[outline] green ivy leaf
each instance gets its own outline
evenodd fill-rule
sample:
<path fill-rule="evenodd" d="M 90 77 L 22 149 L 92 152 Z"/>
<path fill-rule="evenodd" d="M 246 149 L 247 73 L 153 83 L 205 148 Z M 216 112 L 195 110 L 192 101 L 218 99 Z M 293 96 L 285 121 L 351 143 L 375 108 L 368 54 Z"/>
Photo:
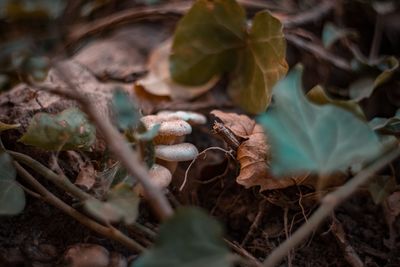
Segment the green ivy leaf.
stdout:
<path fill-rule="evenodd" d="M 234 0 L 197 0 L 189 11 L 178 24 L 175 34 L 170 59 L 170 66 L 171 76 L 176 82 L 191 86 L 204 84 L 212 78 L 224 73 L 230 72 L 232 78 L 228 90 L 234 102 L 250 113 L 257 113 L 264 110 L 270 102 L 272 87 L 287 71 L 287 64 L 285 60 L 286 45 L 282 30 L 282 25 L 279 20 L 275 18 L 265 11 L 257 13 L 249 30 L 246 26 L 246 17 L 243 8 Z"/>
<path fill-rule="evenodd" d="M 129 185 L 125 184 L 118 184 L 109 192 L 108 196 L 107 201 L 103 202 L 96 199 L 91 199 L 86 201 L 84 205 L 87 210 L 94 216 L 105 221 L 110 222 L 117 222 L 122 221 L 127 224 L 132 224 L 136 219 L 138 215 L 139 202 L 140 200 L 137 194 L 133 191 Z"/>
<path fill-rule="evenodd" d="M 354 163 L 362 163 L 375 157 L 381 152 L 382 146 L 377 136 L 367 125 L 352 114 L 340 108 L 331 105 L 317 106 L 307 101 L 302 91 L 301 84 L 302 71 L 297 67 L 283 80 L 278 83 L 274 90 L 274 103 L 266 113 L 259 117 L 259 121 L 264 127 L 270 142 L 272 151 L 271 167 L 273 172 L 278 176 L 304 171 L 314 171 L 325 175 L 338 170 L 342 170 Z"/>
<path fill-rule="evenodd" d="M 332 46 L 335 42 L 341 39 L 350 35 L 356 37 L 357 35 L 355 31 L 353 31 L 346 29 L 339 28 L 333 24 L 329 22 L 324 25 L 324 27 L 322 31 L 322 42 L 324 46 L 328 48 Z"/>
<path fill-rule="evenodd" d="M 140 120 L 140 114 L 137 107 L 130 98 L 128 94 L 122 90 L 115 90 L 113 96 L 113 108 L 119 127 L 124 130 L 132 129 L 136 128 Z"/>
<path fill-rule="evenodd" d="M 197 208 L 180 208 L 173 216 L 161 226 L 158 238 L 153 248 L 142 255 L 137 261 L 133 263 L 132 267 L 163 267 L 167 266 L 180 267 L 226 267 L 233 266 L 228 259 L 229 251 L 226 247 L 222 239 L 222 231 L 220 226 L 217 222 L 202 211 Z"/>
<path fill-rule="evenodd" d="M 26 133 L 18 140 L 27 145 L 33 145 L 48 150 L 55 150 L 88 149 L 94 142 L 96 137 L 95 132 L 95 128 L 87 119 L 84 113 L 83 113 L 77 108 L 69 108 L 55 115 L 44 113 L 37 113 L 32 119 Z"/>
<path fill-rule="evenodd" d="M 4 152 L 0 152 L 0 215 L 15 215 L 23 211 L 25 204 L 25 196 L 23 191 L 21 187 L 17 184 L 15 180 L 16 176 L 16 171 L 12 163 L 12 158 L 8 154 Z"/>
<path fill-rule="evenodd" d="M 286 74 L 288 67 L 285 59 L 286 49 L 286 44 L 282 30 L 283 27 L 279 20 L 270 15 L 268 12 L 264 11 L 256 14 L 253 20 L 253 23 L 248 35 L 247 45 L 240 57 L 239 63 L 235 71 L 232 76 L 228 91 L 234 102 L 250 113 L 258 113 L 264 111 L 271 101 L 273 87 L 278 80 Z"/>
<path fill-rule="evenodd" d="M 243 8 L 234 0 L 217 0 L 213 1 L 205 0 L 197 0 L 189 11 L 181 20 L 178 24 L 175 32 L 170 59 L 170 68 L 171 76 L 176 82 L 192 86 L 204 84 L 215 76 L 231 70 L 234 68 L 237 55 L 237 49 L 243 46 L 243 41 L 245 34 L 246 17 Z"/>

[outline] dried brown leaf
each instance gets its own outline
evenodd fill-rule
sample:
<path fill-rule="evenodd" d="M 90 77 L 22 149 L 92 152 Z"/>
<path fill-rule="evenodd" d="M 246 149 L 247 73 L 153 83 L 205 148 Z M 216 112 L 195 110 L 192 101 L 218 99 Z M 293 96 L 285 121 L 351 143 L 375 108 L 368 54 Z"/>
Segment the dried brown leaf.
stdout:
<path fill-rule="evenodd" d="M 85 190 L 85 191 L 89 191 L 94 185 L 96 180 L 96 172 L 92 164 L 90 163 L 86 163 L 85 165 L 81 167 L 80 171 L 75 181 L 75 185 Z"/>
<path fill-rule="evenodd" d="M 148 65 L 149 73 L 143 78 L 136 83 L 140 85 L 149 93 L 159 96 L 169 96 L 173 99 L 189 100 L 203 94 L 211 89 L 218 81 L 218 77 L 215 77 L 203 85 L 197 86 L 187 86 L 176 83 L 171 78 L 169 68 L 169 57 L 171 48 L 172 40 L 168 39 L 153 51 L 150 57 Z"/>
<path fill-rule="evenodd" d="M 297 184 L 301 184 L 306 181 L 303 176 L 297 177 L 290 177 L 282 179 L 274 179 L 269 169 L 269 146 L 267 142 L 267 138 L 263 130 L 262 126 L 258 124 L 247 116 L 233 113 L 227 113 L 217 110 L 213 110 L 211 113 L 222 121 L 226 127 L 232 131 L 237 136 L 244 139 L 237 150 L 237 159 L 240 164 L 240 171 L 239 175 L 236 179 L 237 183 L 241 184 L 247 188 L 255 186 L 261 186 L 260 191 L 286 188 Z"/>

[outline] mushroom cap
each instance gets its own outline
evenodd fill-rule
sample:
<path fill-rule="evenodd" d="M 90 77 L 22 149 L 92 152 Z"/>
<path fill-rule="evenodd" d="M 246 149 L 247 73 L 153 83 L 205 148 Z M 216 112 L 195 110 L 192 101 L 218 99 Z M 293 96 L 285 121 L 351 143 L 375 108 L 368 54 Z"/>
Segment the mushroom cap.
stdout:
<path fill-rule="evenodd" d="M 165 117 L 167 119 L 180 119 L 188 122 L 191 124 L 204 124 L 207 122 L 207 118 L 202 114 L 195 112 L 178 110 L 180 111 L 173 111 L 165 110 L 157 113 L 157 115 L 161 117 Z"/>
<path fill-rule="evenodd" d="M 164 189 L 168 187 L 172 180 L 172 175 L 170 171 L 165 167 L 161 165 L 157 164 L 152 164 L 154 165 L 150 168 L 149 173 L 150 180 L 153 184 L 155 186 L 159 188 L 160 189 Z M 145 191 L 140 183 L 137 186 L 137 193 L 142 196 L 146 196 Z"/>
<path fill-rule="evenodd" d="M 155 148 L 155 157 L 166 161 L 178 161 L 176 162 L 193 160 L 198 155 L 198 151 L 197 149 L 193 144 L 189 143 L 179 143 L 181 144 L 167 145 L 156 145 Z"/>
<path fill-rule="evenodd" d="M 142 117 L 141 120 L 147 129 L 153 128 L 156 124 L 160 124 L 158 135 L 165 136 L 182 136 L 190 134 L 192 132 L 192 128 L 189 123 L 183 120 L 179 119 L 172 119 L 166 120 L 168 119 L 161 117 L 163 116 L 151 115 L 147 115 L 149 116 Z"/>
<path fill-rule="evenodd" d="M 109 264 L 109 254 L 108 250 L 103 247 L 99 245 L 93 244 L 77 244 L 70 247 L 66 250 L 64 255 L 63 260 L 66 264 L 66 266 L 71 267 L 107 267 Z"/>

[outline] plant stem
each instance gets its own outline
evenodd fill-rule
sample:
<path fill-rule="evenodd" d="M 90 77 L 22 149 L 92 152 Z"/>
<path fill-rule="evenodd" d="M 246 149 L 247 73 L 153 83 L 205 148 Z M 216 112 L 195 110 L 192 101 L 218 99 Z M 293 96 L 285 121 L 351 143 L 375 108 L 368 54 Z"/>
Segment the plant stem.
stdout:
<path fill-rule="evenodd" d="M 14 161 L 14 164 L 19 175 L 27 182 L 40 194 L 42 199 L 49 204 L 54 206 L 75 219 L 83 225 L 96 232 L 108 238 L 118 242 L 125 246 L 134 253 L 143 252 L 145 248 L 118 230 L 114 228 L 106 227 L 94 221 L 88 217 L 80 213 L 58 198 L 50 192 L 43 186 L 28 172 L 21 166 L 18 162 Z"/>
<path fill-rule="evenodd" d="M 48 168 L 29 156 L 18 152 L 7 150 L 7 151 L 15 160 L 28 166 L 35 171 L 53 183 L 58 187 L 69 193 L 78 199 L 82 202 L 93 197 L 89 194 L 85 192 L 78 187 L 73 184 L 66 176 L 62 175 L 58 175 Z"/>
<path fill-rule="evenodd" d="M 287 239 L 269 255 L 263 263 L 263 267 L 273 267 L 280 263 L 290 250 L 296 247 L 300 243 L 313 231 L 314 231 L 325 218 L 330 215 L 335 208 L 354 193 L 359 187 L 365 183 L 378 171 L 396 158 L 400 156 L 400 151 L 397 145 L 378 160 L 360 172 L 348 182 L 331 193 L 328 194 L 322 199 L 320 207 L 314 212 L 307 222 L 302 225 L 289 239 Z"/>

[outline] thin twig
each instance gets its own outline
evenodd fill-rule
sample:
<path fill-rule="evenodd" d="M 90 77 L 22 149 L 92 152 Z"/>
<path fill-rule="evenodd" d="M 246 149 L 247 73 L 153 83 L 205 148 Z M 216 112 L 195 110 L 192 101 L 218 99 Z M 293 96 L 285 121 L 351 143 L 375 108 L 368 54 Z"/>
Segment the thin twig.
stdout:
<path fill-rule="evenodd" d="M 396 145 L 395 147 L 372 164 L 359 173 L 348 182 L 323 198 L 320 206 L 312 215 L 309 219 L 308 222 L 303 224 L 290 238 L 286 240 L 267 257 L 263 264 L 266 267 L 273 267 L 280 263 L 283 258 L 287 255 L 287 252 L 299 245 L 310 233 L 316 229 L 323 220 L 331 214 L 334 209 L 349 197 L 362 185 L 372 178 L 374 174 L 396 158 L 400 156 L 400 148 Z"/>
<path fill-rule="evenodd" d="M 235 159 L 233 155 L 232 156 L 232 151 L 229 151 L 219 147 L 209 147 L 198 154 L 191 162 L 185 172 L 184 179 L 184 180 L 181 185 L 179 189 L 181 192 L 186 184 L 189 171 L 190 170 L 192 166 L 199 157 L 199 156 L 204 154 L 204 156 L 206 152 L 212 150 L 219 150 L 224 152 L 229 155 L 234 159 Z"/>
<path fill-rule="evenodd" d="M 49 204 L 59 209 L 93 231 L 115 241 L 120 243 L 135 253 L 142 252 L 146 249 L 145 248 L 118 230 L 114 228 L 106 227 L 98 223 L 74 209 L 58 198 L 50 192 L 43 186 L 28 172 L 21 166 L 18 162 L 14 161 L 14 164 L 19 175 L 27 182 L 40 194 L 42 199 Z"/>
<path fill-rule="evenodd" d="M 57 186 L 78 199 L 83 202 L 85 200 L 92 198 L 92 196 L 82 190 L 71 182 L 68 177 L 63 175 L 59 175 L 54 172 L 37 161 L 29 156 L 15 151 L 7 150 L 7 154 L 8 153 L 18 162 L 28 166 L 33 170 L 47 179 Z"/>
<path fill-rule="evenodd" d="M 253 235 L 256 230 L 259 226 L 261 221 L 262 220 L 266 209 L 266 206 L 267 200 L 265 199 L 261 201 L 258 206 L 258 211 L 256 216 L 248 231 L 246 235 L 243 239 L 240 245 L 242 247 L 246 245 L 248 241 Z"/>
<path fill-rule="evenodd" d="M 127 170 L 129 174 L 136 178 L 146 191 L 149 203 L 162 221 L 173 214 L 173 210 L 164 194 L 150 182 L 148 171 L 145 166 L 141 161 L 137 153 L 131 148 L 129 144 L 112 124 L 109 118 L 100 114 L 96 106 L 91 100 L 81 93 L 79 89 L 72 83 L 74 77 L 66 67 L 59 64 L 53 67 L 60 79 L 70 88 L 66 89 L 62 89 L 59 87 L 55 87 L 36 85 L 41 88 L 50 92 L 56 94 L 69 98 L 76 101 L 80 104 L 83 111 L 91 118 L 93 123 L 97 126 L 107 144 L 109 149 Z"/>
<path fill-rule="evenodd" d="M 132 9 L 129 9 L 118 12 L 106 17 L 98 19 L 92 22 L 84 24 L 80 24 L 73 27 L 70 32 L 68 39 L 70 44 L 76 42 L 89 35 L 95 34 L 104 30 L 109 29 L 118 25 L 140 21 L 140 20 L 158 17 L 164 18 L 168 15 L 176 15 L 180 16 L 186 12 L 190 7 L 191 3 L 187 1 L 177 3 L 169 3 L 161 5 L 155 6 L 149 6 L 140 8 L 136 7 Z"/>
<path fill-rule="evenodd" d="M 300 13 L 297 15 L 284 19 L 283 24 L 284 22 L 284 26 L 288 28 L 292 28 L 297 26 L 306 24 L 313 21 L 316 21 L 331 11 L 334 7 L 336 1 L 330 0 L 327 0 L 323 1 L 318 5 L 304 12 Z"/>
<path fill-rule="evenodd" d="M 364 267 L 364 264 L 357 253 L 347 240 L 345 232 L 342 225 L 338 219 L 333 216 L 333 221 L 331 229 L 331 231 L 338 243 L 344 254 L 344 257 L 349 264 L 353 267 Z"/>
<path fill-rule="evenodd" d="M 313 42 L 306 41 L 303 39 L 293 34 L 287 33 L 285 36 L 286 40 L 303 49 L 309 52 L 314 54 L 322 59 L 331 63 L 335 66 L 339 68 L 347 71 L 351 71 L 351 67 L 349 63 L 336 55 L 332 54 L 332 53 L 321 46 L 316 44 Z"/>
<path fill-rule="evenodd" d="M 228 240 L 229 239 L 224 239 L 224 240 L 228 245 L 231 249 L 239 255 L 248 260 L 251 265 L 251 266 L 258 267 L 262 267 L 262 265 L 260 261 L 258 260 L 251 254 L 239 245 L 235 243 Z"/>

